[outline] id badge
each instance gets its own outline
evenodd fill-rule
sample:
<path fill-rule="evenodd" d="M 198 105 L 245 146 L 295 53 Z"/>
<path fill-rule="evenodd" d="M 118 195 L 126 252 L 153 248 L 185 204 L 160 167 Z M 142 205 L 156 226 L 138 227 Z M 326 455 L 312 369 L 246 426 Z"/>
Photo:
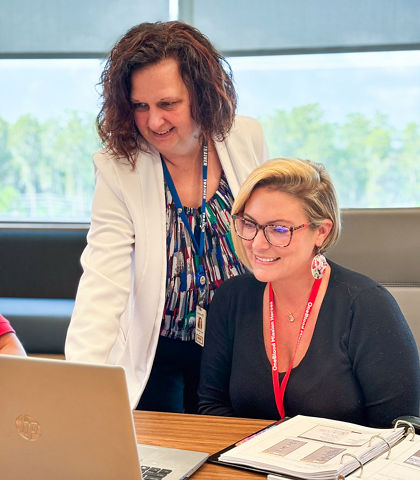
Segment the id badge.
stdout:
<path fill-rule="evenodd" d="M 204 341 L 206 325 L 206 317 L 207 313 L 205 309 L 200 306 L 197 305 L 196 310 L 196 317 L 195 338 L 195 342 L 199 345 L 203 347 L 204 347 Z"/>

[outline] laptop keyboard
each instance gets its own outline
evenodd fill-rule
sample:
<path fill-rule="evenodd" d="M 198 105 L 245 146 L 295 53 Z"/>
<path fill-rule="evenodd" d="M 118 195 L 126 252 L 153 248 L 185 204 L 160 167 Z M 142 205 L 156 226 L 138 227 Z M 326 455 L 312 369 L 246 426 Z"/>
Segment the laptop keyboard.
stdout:
<path fill-rule="evenodd" d="M 155 467 L 150 467 L 142 465 L 141 468 L 142 479 L 145 480 L 160 480 L 165 478 L 168 474 L 172 472 L 172 470 Z"/>

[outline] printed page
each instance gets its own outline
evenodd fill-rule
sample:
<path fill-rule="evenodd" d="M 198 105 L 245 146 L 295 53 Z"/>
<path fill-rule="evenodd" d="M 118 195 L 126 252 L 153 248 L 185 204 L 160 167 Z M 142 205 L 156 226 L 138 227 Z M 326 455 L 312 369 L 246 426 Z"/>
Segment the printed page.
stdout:
<path fill-rule="evenodd" d="M 414 441 L 410 441 L 411 435 L 407 435 L 409 436 L 392 448 L 390 458 L 386 459 L 387 455 L 386 453 L 365 465 L 362 478 L 365 480 L 420 480 L 420 436 L 416 435 Z M 358 471 L 346 478 L 353 480 L 358 479 Z"/>
<path fill-rule="evenodd" d="M 375 441 L 370 448 L 368 443 L 374 435 L 380 434 L 388 437 L 401 436 L 403 429 L 399 429 L 396 433 L 391 429 L 374 429 L 353 424 L 314 417 L 297 416 L 254 436 L 248 441 L 243 442 L 235 448 L 220 456 L 220 460 L 235 463 L 252 466 L 279 473 L 294 474 L 300 476 L 315 476 L 319 478 L 331 478 L 338 473 L 347 474 L 356 469 L 359 464 L 353 457 L 345 454 L 351 454 L 366 461 L 373 456 L 366 456 L 366 452 L 370 452 L 376 456 L 387 446 L 383 441 Z"/>

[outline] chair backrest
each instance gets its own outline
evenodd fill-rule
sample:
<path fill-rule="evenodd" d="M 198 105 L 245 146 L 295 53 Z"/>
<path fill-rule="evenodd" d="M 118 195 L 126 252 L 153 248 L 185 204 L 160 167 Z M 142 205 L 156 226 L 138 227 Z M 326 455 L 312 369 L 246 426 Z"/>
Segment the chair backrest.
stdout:
<path fill-rule="evenodd" d="M 392 294 L 397 301 L 413 333 L 420 352 L 420 208 L 401 209 L 342 209 L 342 234 L 336 246 L 326 253 L 329 259 L 351 269 L 365 274 L 384 285 Z"/>
<path fill-rule="evenodd" d="M 74 299 L 82 270 L 80 263 L 80 256 L 86 244 L 87 226 L 71 226 L 67 227 L 59 226 L 8 226 L 0 227 L 0 297 L 39 298 L 57 298 Z"/>

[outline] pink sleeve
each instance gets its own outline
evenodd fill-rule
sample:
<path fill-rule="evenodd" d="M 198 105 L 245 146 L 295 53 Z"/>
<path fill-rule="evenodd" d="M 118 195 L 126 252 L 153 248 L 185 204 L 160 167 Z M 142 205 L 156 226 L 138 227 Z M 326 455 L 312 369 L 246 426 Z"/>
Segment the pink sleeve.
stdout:
<path fill-rule="evenodd" d="M 12 332 L 13 333 L 15 333 L 14 329 L 11 326 L 9 322 L 5 317 L 0 314 L 0 336 L 4 334 Z"/>

